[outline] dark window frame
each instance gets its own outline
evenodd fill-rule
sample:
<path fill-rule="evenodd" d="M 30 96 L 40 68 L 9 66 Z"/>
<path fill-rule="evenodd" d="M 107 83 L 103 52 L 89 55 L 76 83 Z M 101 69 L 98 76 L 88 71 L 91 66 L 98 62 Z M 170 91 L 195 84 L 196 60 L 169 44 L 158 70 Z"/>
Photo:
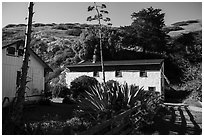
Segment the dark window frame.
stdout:
<path fill-rule="evenodd" d="M 99 71 L 93 71 L 93 77 L 99 77 Z"/>
<path fill-rule="evenodd" d="M 147 77 L 147 71 L 145 70 L 140 70 L 140 77 Z"/>
<path fill-rule="evenodd" d="M 148 87 L 148 90 L 151 91 L 156 91 L 156 87 Z"/>
<path fill-rule="evenodd" d="M 18 56 L 23 56 L 24 52 L 24 50 L 22 49 L 18 49 Z"/>
<path fill-rule="evenodd" d="M 120 70 L 116 70 L 115 73 L 115 77 L 122 77 L 122 71 Z"/>
<path fill-rule="evenodd" d="M 16 56 L 16 48 L 14 47 L 8 47 L 6 51 L 7 51 L 7 55 L 10 56 Z M 11 51 L 12 49 L 13 51 L 12 52 L 14 53 L 11 53 Z"/>
<path fill-rule="evenodd" d="M 21 76 L 21 71 L 17 71 L 16 82 L 16 86 L 19 87 L 20 86 Z"/>

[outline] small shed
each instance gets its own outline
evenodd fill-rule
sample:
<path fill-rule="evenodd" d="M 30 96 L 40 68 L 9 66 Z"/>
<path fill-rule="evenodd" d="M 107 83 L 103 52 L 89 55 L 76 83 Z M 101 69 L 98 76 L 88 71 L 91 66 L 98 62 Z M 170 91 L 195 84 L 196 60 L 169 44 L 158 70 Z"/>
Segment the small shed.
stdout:
<path fill-rule="evenodd" d="M 106 82 L 110 80 L 114 80 L 120 82 L 118 83 L 123 84 L 125 82 L 130 85 L 132 84 L 138 86 L 138 88 L 144 87 L 143 88 L 144 90 L 148 90 L 158 92 L 162 94 L 164 90 L 164 60 L 162 59 L 143 59 L 141 60 L 131 60 L 109 61 L 104 61 L 105 76 Z M 73 65 L 69 65 L 67 68 L 66 75 L 66 82 L 69 87 L 70 83 L 76 78 L 83 75 L 94 77 L 100 82 L 103 82 L 101 67 L 101 63 L 99 62 L 84 62 L 77 64 Z"/>
<path fill-rule="evenodd" d="M 4 98 L 7 98 L 11 101 L 16 96 L 17 86 L 19 84 L 20 80 L 22 63 L 23 63 L 24 42 L 23 40 L 19 40 L 7 45 L 3 46 L 2 49 L 2 100 L 3 102 Z M 39 100 L 40 98 L 41 93 L 45 90 L 45 75 L 52 70 L 32 49 L 30 49 L 29 52 L 30 54 L 29 65 L 27 80 L 28 81 L 25 95 L 25 99 L 30 101 L 35 100 Z"/>

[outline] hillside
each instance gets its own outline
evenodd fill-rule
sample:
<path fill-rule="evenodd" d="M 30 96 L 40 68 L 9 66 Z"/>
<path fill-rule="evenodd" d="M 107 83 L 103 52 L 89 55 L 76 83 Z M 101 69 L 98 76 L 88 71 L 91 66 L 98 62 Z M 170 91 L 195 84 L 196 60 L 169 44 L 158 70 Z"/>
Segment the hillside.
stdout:
<path fill-rule="evenodd" d="M 166 68 L 166 75 L 170 80 L 174 84 L 181 85 L 182 83 L 182 88 L 189 88 L 194 89 L 199 88 L 201 91 L 201 77 L 202 45 L 202 21 L 198 20 L 191 20 L 187 21 L 183 21 L 175 23 L 170 26 L 165 26 L 164 29 L 170 37 L 168 41 L 167 49 L 171 49 L 165 57 L 167 61 L 165 68 Z M 65 65 L 73 64 L 83 60 L 82 57 L 83 49 L 82 47 L 86 39 L 84 37 L 88 34 L 84 33 L 86 29 L 94 26 L 92 25 L 75 23 L 57 24 L 54 23 L 50 24 L 35 23 L 37 24 L 33 24 L 32 43 L 32 49 L 46 62 L 54 69 L 54 73 L 49 76 L 48 80 L 54 78 L 55 83 L 59 82 L 59 77 L 57 77 L 63 70 Z M 4 46 L 15 41 L 19 39 L 24 39 L 24 37 L 26 26 L 25 24 L 10 24 L 2 29 L 2 46 Z M 119 59 L 135 59 L 142 56 L 135 51 L 121 47 L 124 50 L 116 51 L 115 56 Z M 164 57 L 160 55 L 160 54 L 152 53 L 147 55 L 143 55 L 143 57 L 149 58 Z M 119 30 L 119 28 L 114 28 L 115 30 Z"/>
<path fill-rule="evenodd" d="M 168 36 L 169 35 L 172 37 L 177 37 L 183 34 L 186 34 L 191 32 L 195 32 L 202 31 L 202 21 L 200 20 L 188 20 L 190 21 L 185 21 L 179 22 L 172 24 L 171 25 L 166 27 L 166 29 L 170 29 L 169 30 Z"/>
<path fill-rule="evenodd" d="M 54 63 L 54 68 L 56 68 L 63 64 L 64 61 L 65 63 L 65 56 L 63 59 L 59 58 L 59 55 L 68 53 L 71 55 L 65 55 L 73 58 L 81 58 L 75 56 L 80 52 L 76 47 L 80 46 L 80 42 L 84 41 L 83 40 L 82 36 L 79 35 L 87 28 L 94 25 L 92 25 L 75 23 L 57 24 L 53 23 L 52 24 L 48 24 L 36 23 L 37 24 L 33 24 L 32 43 L 32 47 L 37 54 L 42 57 L 44 61 L 53 66 L 53 63 Z M 191 20 L 187 21 L 184 21 L 175 23 L 170 26 L 168 26 L 164 27 L 164 29 L 168 34 L 170 37 L 170 42 L 174 41 L 179 37 L 185 34 L 189 34 L 190 33 L 194 36 L 196 37 L 196 41 L 201 45 L 202 45 L 202 21 L 198 20 Z M 2 29 L 2 45 L 4 46 L 15 41 L 19 39 L 24 39 L 24 37 L 26 26 L 25 24 L 21 24 L 15 25 L 16 24 L 12 24 L 8 25 Z M 70 63 L 74 63 L 73 59 L 68 61 Z M 58 62 L 57 64 L 55 63 L 54 62 Z"/>

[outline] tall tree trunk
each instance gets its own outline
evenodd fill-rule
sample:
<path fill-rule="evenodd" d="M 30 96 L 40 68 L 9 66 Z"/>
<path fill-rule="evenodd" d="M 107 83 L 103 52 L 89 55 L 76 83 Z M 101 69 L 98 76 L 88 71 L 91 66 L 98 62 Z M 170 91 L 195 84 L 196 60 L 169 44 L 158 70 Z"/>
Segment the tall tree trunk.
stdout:
<path fill-rule="evenodd" d="M 21 70 L 22 71 L 21 75 L 20 84 L 18 88 L 17 86 L 17 99 L 14 103 L 13 108 L 13 112 L 11 118 L 12 122 L 17 126 L 20 128 L 22 127 L 22 123 L 23 107 L 25 99 L 25 95 L 26 85 L 27 81 L 26 81 L 28 70 L 28 64 L 30 55 L 29 52 L 31 37 L 32 20 L 33 14 L 33 2 L 30 2 L 29 5 L 29 12 L 28 23 L 26 33 L 25 42 L 24 51 L 23 62 Z"/>
<path fill-rule="evenodd" d="M 101 55 L 100 59 L 101 57 L 101 62 L 102 74 L 104 85 L 105 83 L 105 72 L 104 68 L 103 55 L 102 41 L 102 27 L 100 19 L 100 15 L 98 9 L 96 5 L 96 2 L 95 5 L 98 16 L 98 20 L 100 28 L 99 31 L 100 47 L 100 57 Z"/>

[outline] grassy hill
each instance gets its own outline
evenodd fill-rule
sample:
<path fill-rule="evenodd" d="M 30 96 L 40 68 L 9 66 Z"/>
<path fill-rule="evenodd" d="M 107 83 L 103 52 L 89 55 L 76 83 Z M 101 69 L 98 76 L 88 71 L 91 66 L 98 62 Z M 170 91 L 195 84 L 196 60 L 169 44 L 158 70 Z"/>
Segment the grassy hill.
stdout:
<path fill-rule="evenodd" d="M 194 89 L 201 88 L 201 81 L 202 59 L 201 55 L 202 43 L 202 20 L 190 20 L 186 21 L 177 22 L 169 26 L 164 26 L 164 31 L 166 31 L 170 37 L 168 43 L 170 43 L 170 48 L 174 47 L 174 51 L 169 54 L 167 58 L 167 67 L 165 67 L 167 71 L 167 75 L 171 79 L 173 83 L 178 83 L 177 77 L 172 76 L 181 76 L 177 74 L 183 73 L 184 76 L 183 81 L 185 81 L 182 87 Z M 56 71 L 49 78 L 57 77 L 57 80 L 54 81 L 60 81 L 58 76 L 63 69 L 62 67 L 70 64 L 77 63 L 80 59 L 80 51 L 76 45 L 83 40 L 81 34 L 88 27 L 93 25 L 75 23 L 55 24 L 56 23 L 48 24 L 37 23 L 33 24 L 32 43 L 32 49 L 46 62 Z M 3 28 L 2 29 L 2 45 L 4 46 L 13 42 L 20 39 L 24 39 L 24 36 L 26 28 L 26 24 L 10 24 Z M 130 51 L 124 49 L 116 54 L 125 54 L 126 59 L 133 59 L 137 58 L 135 51 Z M 193 40 L 193 50 L 197 49 L 201 53 L 193 55 L 191 53 L 190 55 L 191 49 L 186 49 L 186 44 L 192 41 L 188 41 L 189 35 Z M 147 57 L 156 57 L 156 55 L 152 54 Z M 193 58 L 191 63 L 189 63 L 190 58 Z M 171 65 L 168 65 L 170 61 Z M 119 28 L 115 28 L 116 30 Z M 189 52 L 188 54 L 185 52 Z"/>
<path fill-rule="evenodd" d="M 191 32 L 195 32 L 202 31 L 202 21 L 200 20 L 191 20 L 187 21 L 184 21 L 175 23 L 170 26 L 165 27 L 170 30 L 169 31 L 168 35 L 170 35 L 172 37 L 177 37 L 183 34 L 186 34 Z"/>

